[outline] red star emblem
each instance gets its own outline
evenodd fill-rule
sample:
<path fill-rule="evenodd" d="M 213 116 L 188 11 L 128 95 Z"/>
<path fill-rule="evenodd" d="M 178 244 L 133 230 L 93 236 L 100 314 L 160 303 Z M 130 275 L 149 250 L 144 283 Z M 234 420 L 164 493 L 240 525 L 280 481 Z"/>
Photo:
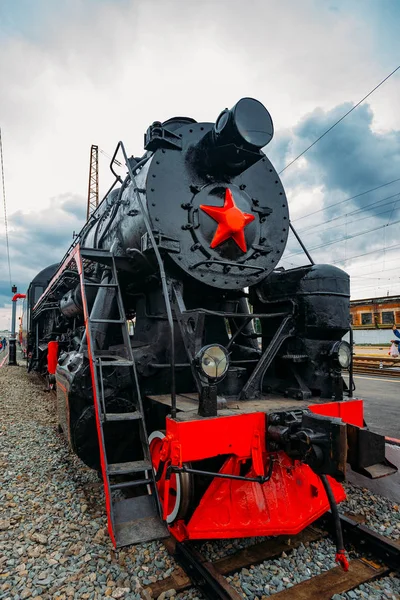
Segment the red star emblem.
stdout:
<path fill-rule="evenodd" d="M 210 245 L 213 249 L 231 237 L 243 252 L 247 252 L 247 247 L 244 232 L 244 228 L 255 219 L 254 215 L 248 214 L 241 211 L 236 205 L 233 198 L 232 192 L 227 187 L 225 194 L 224 205 L 220 207 L 200 205 L 201 209 L 218 223 L 217 229 Z"/>

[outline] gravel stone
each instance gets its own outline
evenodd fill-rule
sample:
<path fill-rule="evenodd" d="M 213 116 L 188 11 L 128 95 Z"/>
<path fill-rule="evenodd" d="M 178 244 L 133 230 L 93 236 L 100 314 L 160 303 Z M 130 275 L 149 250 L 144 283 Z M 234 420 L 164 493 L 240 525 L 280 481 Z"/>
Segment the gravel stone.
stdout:
<path fill-rule="evenodd" d="M 42 380 L 26 373 L 25 367 L 6 367 L 0 368 L 0 471 L 2 478 L 0 489 L 0 600 L 81 600 L 100 600 L 104 598 L 131 600 L 152 600 L 146 585 L 167 578 L 176 567 L 176 563 L 160 542 L 151 542 L 115 551 L 108 536 L 102 484 L 96 473 L 86 467 L 70 450 L 63 436 L 58 433 L 53 395 L 46 393 Z M 264 600 L 276 593 L 335 566 L 335 548 L 331 539 L 323 539 L 300 547 L 279 557 L 245 569 L 226 578 L 243 597 L 252 600 Z M 400 539 L 400 513 L 397 505 L 364 489 L 346 483 L 347 501 L 340 505 L 340 511 L 364 515 L 368 526 L 396 540 Z M 400 577 L 393 575 L 361 586 L 350 593 L 333 596 L 333 600 L 347 600 L 366 597 L 371 600 L 397 600 L 400 596 Z M 211 562 L 267 538 L 249 538 L 198 543 L 198 549 Z M 195 588 L 179 593 L 171 589 L 159 596 L 159 600 L 202 600 L 202 596 Z"/>
<path fill-rule="evenodd" d="M 120 598 L 124 600 L 141 600 L 149 594 L 144 590 L 144 579 L 150 583 L 164 578 L 166 572 L 171 573 L 177 565 L 160 542 L 152 542 L 115 551 L 108 535 L 102 483 L 96 473 L 85 466 L 70 450 L 63 436 L 58 433 L 54 396 L 44 391 L 45 383 L 22 367 L 3 366 L 0 370 L 0 505 L 1 509 L 0 532 L 0 600 L 24 600 L 30 598 L 49 600 Z M 196 593 L 190 589 L 186 598 L 194 597 Z"/>
<path fill-rule="evenodd" d="M 360 488 L 347 482 L 344 485 L 348 499 L 339 505 L 340 512 L 345 512 L 351 515 L 363 515 L 365 518 L 365 524 L 373 530 L 396 541 L 400 541 L 400 510 L 398 504 L 365 488 Z"/>
<path fill-rule="evenodd" d="M 112 598 L 117 599 L 123 598 L 126 594 L 130 592 L 130 588 L 126 588 L 118 587 L 112 593 Z"/>
<path fill-rule="evenodd" d="M 32 540 L 37 542 L 40 544 L 46 545 L 48 542 L 47 538 L 45 535 L 38 533 L 34 533 L 31 538 Z"/>

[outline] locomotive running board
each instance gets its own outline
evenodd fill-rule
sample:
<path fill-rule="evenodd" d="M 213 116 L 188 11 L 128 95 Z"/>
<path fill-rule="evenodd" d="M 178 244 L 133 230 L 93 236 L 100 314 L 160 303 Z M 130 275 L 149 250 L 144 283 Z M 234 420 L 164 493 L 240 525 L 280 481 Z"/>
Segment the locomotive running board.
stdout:
<path fill-rule="evenodd" d="M 169 534 L 166 526 L 160 517 L 161 512 L 157 489 L 151 460 L 142 402 L 121 293 L 119 286 L 115 258 L 111 252 L 76 246 L 75 255 L 80 281 L 86 333 L 87 353 L 89 359 L 98 438 L 108 521 L 108 530 L 115 548 L 167 537 Z M 107 426 L 110 422 L 115 427 L 127 428 L 132 438 L 139 433 L 143 457 L 137 460 L 110 464 L 107 454 Z M 129 392 L 129 401 L 135 409 L 128 412 L 108 412 L 104 390 L 105 372 L 108 368 L 126 369 L 130 379 Z M 120 330 L 116 332 L 122 335 L 126 357 L 105 356 L 102 352 L 95 349 L 95 338 L 93 327 L 96 323 Z M 85 264 L 96 262 L 108 266 L 107 272 L 100 283 L 89 283 L 90 287 L 98 287 L 98 296 L 103 289 L 103 299 L 100 295 L 99 302 L 95 301 L 89 315 L 85 286 Z M 116 302 L 118 315 L 104 314 L 104 307 L 112 305 L 110 298 Z M 120 495 L 128 491 L 128 496 L 122 499 Z M 109 302 L 101 302 L 106 296 Z"/>

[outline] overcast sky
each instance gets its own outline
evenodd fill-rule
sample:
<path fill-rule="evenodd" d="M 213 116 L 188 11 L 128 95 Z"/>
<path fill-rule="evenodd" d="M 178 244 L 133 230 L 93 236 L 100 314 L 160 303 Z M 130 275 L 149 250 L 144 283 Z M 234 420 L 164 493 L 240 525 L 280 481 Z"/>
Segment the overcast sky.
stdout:
<path fill-rule="evenodd" d="M 151 122 L 185 114 L 199 121 L 214 121 L 221 110 L 246 95 L 260 99 L 270 111 L 275 125 L 275 137 L 265 151 L 280 170 L 400 63 L 400 3 L 396 0 L 279 0 L 56 0 L 0 0 L 0 126 L 2 130 L 13 282 L 21 292 L 38 271 L 61 258 L 85 219 L 90 144 L 94 143 L 111 155 L 119 139 L 124 141 L 130 154 L 141 155 L 144 132 Z M 332 262 L 352 273 L 352 298 L 400 293 L 399 257 L 400 181 L 332 207 L 339 202 L 400 177 L 400 70 L 324 139 L 282 174 L 293 223 L 302 234 L 316 262 Z M 10 290 L 4 235 L 4 214 L 0 209 L 0 328 L 9 326 Z M 100 188 L 104 193 L 111 182 L 106 159 L 100 154 Z M 306 262 L 296 246 L 287 250 L 287 264 L 297 265 Z"/>

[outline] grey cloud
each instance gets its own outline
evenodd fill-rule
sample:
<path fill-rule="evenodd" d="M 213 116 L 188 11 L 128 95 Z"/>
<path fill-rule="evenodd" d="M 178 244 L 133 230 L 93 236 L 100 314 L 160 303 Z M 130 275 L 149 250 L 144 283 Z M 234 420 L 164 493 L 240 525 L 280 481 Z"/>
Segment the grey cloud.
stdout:
<path fill-rule="evenodd" d="M 373 113 L 368 104 L 359 107 L 306 154 L 309 170 L 317 170 L 320 176 L 321 183 L 332 193 L 339 190 L 349 196 L 353 196 L 366 190 L 395 179 L 399 177 L 400 169 L 400 131 L 392 131 L 381 133 L 372 131 Z M 345 103 L 328 112 L 318 109 L 304 119 L 295 130 L 295 136 L 306 145 L 315 139 L 349 109 L 351 105 Z M 355 206 L 365 206 L 369 197 L 363 196 L 354 200 Z M 378 210 L 365 208 L 374 213 Z M 400 185 L 396 187 L 400 192 Z"/>
<path fill-rule="evenodd" d="M 336 260 L 340 257 L 355 255 L 370 249 L 387 247 L 396 244 L 398 225 L 386 226 L 400 218 L 400 198 L 396 195 L 400 190 L 400 181 L 341 204 L 334 204 L 400 177 L 400 131 L 376 132 L 373 128 L 373 111 L 367 103 L 359 107 L 304 155 L 302 159 L 296 162 L 281 175 L 289 196 L 301 190 L 321 188 L 323 192 L 322 212 L 293 222 L 303 236 L 307 246 L 319 260 Z M 353 105 L 346 103 L 328 111 L 318 108 L 304 117 L 292 131 L 292 137 L 285 131 L 284 142 L 272 149 L 277 155 L 278 166 L 286 164 L 316 139 L 343 115 Z M 298 212 L 298 218 L 321 207 L 316 206 Z M 294 243 L 289 245 L 286 255 L 296 252 Z M 291 259 L 301 259 L 299 254 Z"/>
<path fill-rule="evenodd" d="M 283 129 L 276 131 L 272 140 L 263 150 L 271 161 L 278 172 L 282 170 L 287 162 L 287 156 L 291 154 L 292 150 L 293 136 L 293 132 L 287 129 Z"/>
<path fill-rule="evenodd" d="M 86 204 L 85 199 L 81 196 L 76 195 L 72 196 L 68 194 L 64 194 L 60 196 L 61 204 L 61 209 L 65 212 L 72 215 L 82 222 L 86 220 L 86 216 L 87 208 Z"/>
<path fill-rule="evenodd" d="M 186 114 L 200 120 L 215 119 L 220 110 L 247 94 L 258 97 L 270 110 L 277 129 L 292 125 L 310 106 L 330 104 L 350 95 L 361 62 L 374 52 L 371 43 L 364 42 L 362 27 L 352 30 L 351 38 L 347 33 L 357 21 L 351 10 L 340 20 L 316 0 L 304 0 L 301 6 L 285 0 L 276 4 L 255 0 L 248 6 L 239 0 L 203 1 L 146 0 L 89 2 L 82 0 L 53 2 L 43 1 L 31 4 L 27 13 L 34 11 L 33 25 L 35 36 L 21 34 L 1 39 L 0 79 L 7 82 L 0 96 L 0 114 L 6 146 L 6 165 L 10 198 L 17 199 L 18 207 L 28 208 L 30 202 L 43 206 L 51 196 L 71 190 L 84 192 L 87 185 L 88 149 L 93 142 L 111 153 L 118 139 L 123 139 L 132 154 L 140 153 L 144 130 L 155 119 L 163 120 L 177 114 Z M 100 176 L 101 189 L 107 189 L 109 180 L 103 169 Z M 346 79 L 342 78 L 343 57 L 346 57 Z M 371 79 L 379 66 L 369 64 Z M 328 69 L 331 84 L 326 87 L 324 75 Z M 341 53 L 332 53 L 332 47 L 340 43 Z M 21 178 L 21 156 L 24 160 L 24 176 Z"/>
<path fill-rule="evenodd" d="M 49 265 L 62 259 L 72 241 L 72 235 L 73 231 L 79 232 L 85 221 L 86 202 L 84 197 L 73 194 L 64 194 L 60 197 L 52 198 L 49 208 L 26 213 L 19 211 L 12 214 L 9 219 L 9 228 L 10 250 L 13 283 L 17 284 L 19 292 L 24 292 L 32 279 L 39 271 Z M 8 272 L 6 253 L 2 253 L 0 260 L 0 307 L 9 302 L 11 297 L 10 285 L 6 276 Z"/>

